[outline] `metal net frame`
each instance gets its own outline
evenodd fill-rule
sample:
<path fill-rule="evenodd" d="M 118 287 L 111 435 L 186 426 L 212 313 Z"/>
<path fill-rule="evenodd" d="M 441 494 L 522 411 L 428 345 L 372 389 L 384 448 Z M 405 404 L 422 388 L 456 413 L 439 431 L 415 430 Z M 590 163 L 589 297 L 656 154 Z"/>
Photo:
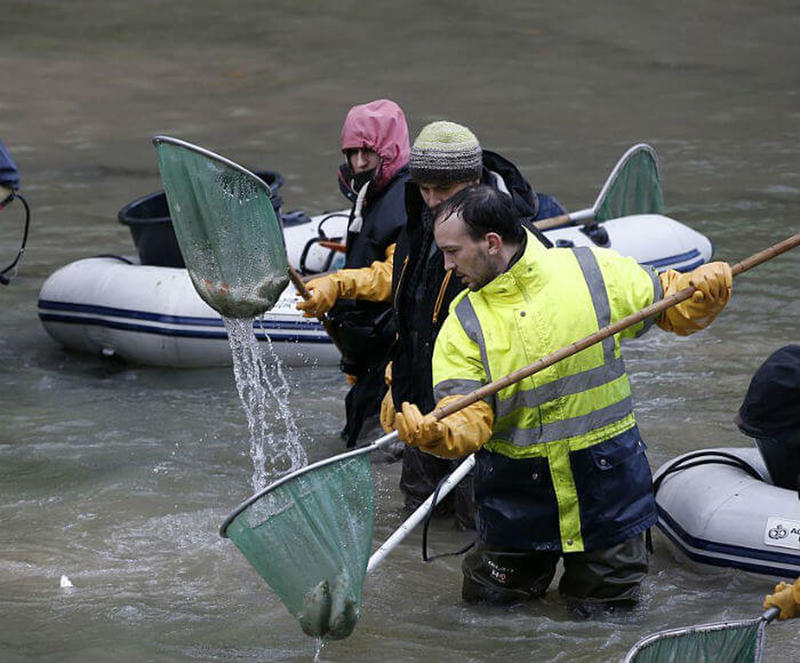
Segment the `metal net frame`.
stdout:
<path fill-rule="evenodd" d="M 644 637 L 635 644 L 623 659 L 623 663 L 729 663 L 761 663 L 763 656 L 765 640 L 765 627 L 779 613 L 775 608 L 765 612 L 761 617 L 747 620 L 729 621 L 678 628 L 658 632 Z"/>

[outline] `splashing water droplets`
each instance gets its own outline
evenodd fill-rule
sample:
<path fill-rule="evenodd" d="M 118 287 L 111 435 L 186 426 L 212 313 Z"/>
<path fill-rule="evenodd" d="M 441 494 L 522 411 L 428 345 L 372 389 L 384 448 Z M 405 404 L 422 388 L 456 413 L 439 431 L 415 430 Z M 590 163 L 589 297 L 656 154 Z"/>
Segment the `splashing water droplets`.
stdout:
<path fill-rule="evenodd" d="M 315 654 L 313 660 L 314 663 L 321 663 L 322 660 L 321 657 L 322 650 L 325 644 L 326 644 L 324 638 L 320 637 L 315 637 Z"/>
<path fill-rule="evenodd" d="M 283 371 L 280 361 L 274 352 L 271 342 L 266 334 L 267 352 L 262 354 L 253 327 L 253 319 L 241 319 L 223 318 L 232 350 L 234 375 L 238 394 L 247 418 L 250 437 L 250 455 L 253 462 L 254 470 L 251 481 L 254 490 L 259 491 L 280 476 L 299 469 L 307 464 L 307 455 L 301 443 L 298 429 L 288 402 L 290 388 Z M 286 430 L 283 434 L 276 433 L 282 427 Z"/>

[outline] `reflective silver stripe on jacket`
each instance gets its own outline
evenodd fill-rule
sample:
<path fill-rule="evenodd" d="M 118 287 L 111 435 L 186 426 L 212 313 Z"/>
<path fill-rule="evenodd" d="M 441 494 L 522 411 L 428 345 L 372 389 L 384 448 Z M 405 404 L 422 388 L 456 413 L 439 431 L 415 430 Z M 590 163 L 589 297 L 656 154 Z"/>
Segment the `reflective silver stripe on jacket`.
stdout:
<path fill-rule="evenodd" d="M 622 376 L 625 370 L 622 359 L 614 357 L 612 361 L 585 371 L 564 377 L 537 387 L 533 389 L 519 390 L 507 399 L 496 399 L 495 412 L 497 418 L 504 417 L 520 407 L 534 408 L 561 396 L 574 395 L 602 385 Z"/>
<path fill-rule="evenodd" d="M 483 386 L 482 382 L 474 380 L 454 379 L 450 379 L 441 382 L 436 385 L 434 391 L 434 397 L 436 402 L 447 396 L 458 395 L 465 395 Z"/>
<path fill-rule="evenodd" d="M 479 320 L 469 297 L 465 295 L 454 310 L 461 326 L 468 338 L 478 346 L 487 381 L 487 383 L 492 381 L 485 340 Z M 434 392 L 436 402 L 445 396 L 457 394 L 465 394 L 484 385 L 476 381 L 464 380 L 447 380 L 435 385 Z M 494 395 L 486 399 L 495 412 L 498 398 Z M 467 391 L 458 391 L 463 388 Z"/>
<path fill-rule="evenodd" d="M 455 313 L 464 331 L 468 338 L 478 345 L 482 361 L 486 374 L 487 382 L 492 382 L 492 377 L 488 359 L 486 344 L 478 317 L 470 300 L 468 295 L 463 297 L 455 309 Z"/>
<path fill-rule="evenodd" d="M 653 283 L 653 303 L 661 300 L 664 296 L 663 287 L 657 272 L 652 266 L 640 265 L 650 276 Z M 650 329 L 658 317 L 658 314 L 645 319 L 642 329 L 636 333 L 636 338 L 640 337 Z"/>
<path fill-rule="evenodd" d="M 598 329 L 608 326 L 611 321 L 610 306 L 603 276 L 594 253 L 587 247 L 581 247 L 572 249 L 587 284 L 596 314 Z M 610 363 L 614 358 L 615 341 L 613 335 L 602 341 L 603 355 L 606 363 Z"/>
<path fill-rule="evenodd" d="M 604 364 L 539 386 L 533 389 L 519 390 L 506 400 L 496 399 L 495 415 L 498 419 L 521 407 L 537 407 L 558 397 L 577 394 L 606 384 L 622 376 L 625 371 L 624 363 L 621 357 L 615 357 L 615 342 L 613 336 L 603 340 L 602 344 Z M 588 287 L 595 311 L 598 327 L 600 329 L 610 324 L 611 320 L 610 306 L 603 276 L 594 254 L 588 247 L 572 249 Z"/>
<path fill-rule="evenodd" d="M 627 397 L 621 401 L 580 416 L 537 426 L 536 428 L 524 428 L 516 427 L 506 430 L 493 430 L 492 440 L 504 440 L 520 447 L 527 447 L 534 443 L 546 443 L 578 436 L 621 420 L 632 412 L 632 397 Z"/>

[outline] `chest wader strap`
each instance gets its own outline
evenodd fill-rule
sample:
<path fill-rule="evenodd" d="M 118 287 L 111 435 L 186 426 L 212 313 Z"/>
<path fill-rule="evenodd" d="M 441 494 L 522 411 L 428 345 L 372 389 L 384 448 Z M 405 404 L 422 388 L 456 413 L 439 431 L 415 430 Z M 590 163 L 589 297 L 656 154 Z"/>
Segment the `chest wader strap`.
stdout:
<path fill-rule="evenodd" d="M 476 539 L 464 547 L 454 552 L 443 553 L 436 555 L 429 555 L 427 545 L 429 525 L 433 518 L 438 501 L 439 492 L 443 484 L 449 478 L 450 473 L 439 481 L 436 488 L 433 493 L 433 498 L 430 507 L 423 523 L 422 546 L 422 557 L 425 562 L 430 562 L 440 558 L 462 555 L 471 549 L 475 545 Z"/>

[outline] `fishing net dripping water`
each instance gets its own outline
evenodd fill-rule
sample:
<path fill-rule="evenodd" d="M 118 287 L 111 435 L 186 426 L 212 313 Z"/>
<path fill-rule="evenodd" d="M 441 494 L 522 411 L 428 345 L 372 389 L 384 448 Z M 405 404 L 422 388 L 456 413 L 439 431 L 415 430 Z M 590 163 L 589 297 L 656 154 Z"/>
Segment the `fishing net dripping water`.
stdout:
<path fill-rule="evenodd" d="M 317 466 L 284 482 L 275 482 L 271 487 L 231 515 L 222 529 L 278 596 L 306 634 L 315 638 L 343 639 L 353 631 L 361 612 L 361 593 L 371 547 L 374 515 L 374 492 L 369 455 L 362 453 Z"/>
<path fill-rule="evenodd" d="M 318 660 L 324 639 L 342 639 L 350 636 L 358 621 L 361 610 L 361 592 L 371 546 L 374 511 L 374 488 L 368 454 L 361 454 L 317 467 L 291 477 L 284 482 L 274 480 L 307 466 L 307 457 L 288 403 L 289 385 L 267 335 L 267 353 L 261 354 L 251 319 L 224 319 L 232 351 L 235 380 L 240 399 L 247 416 L 250 435 L 250 451 L 254 467 L 252 483 L 256 496 L 223 527 L 223 533 L 231 539 L 278 596 L 306 634 L 316 639 Z"/>
<path fill-rule="evenodd" d="M 220 531 L 230 538 L 298 620 L 304 632 L 316 638 L 342 639 L 351 633 L 360 615 L 361 591 L 370 548 L 374 509 L 374 491 L 368 454 L 334 462 L 291 476 L 308 464 L 289 405 L 289 386 L 267 336 L 263 354 L 254 332 L 254 318 L 273 307 L 288 283 L 289 276 L 281 226 L 276 217 L 265 183 L 239 166 L 201 148 L 164 136 L 154 139 L 177 239 L 195 289 L 206 303 L 223 316 L 232 352 L 236 388 L 248 421 L 255 496 L 234 513 Z"/>
<path fill-rule="evenodd" d="M 351 634 L 361 614 L 361 592 L 371 547 L 374 512 L 374 489 L 369 455 L 365 453 L 348 456 L 329 463 L 323 461 L 298 473 L 306 464 L 306 455 L 288 405 L 289 386 L 273 352 L 264 353 L 271 361 L 261 355 L 251 321 L 225 319 L 233 355 L 237 389 L 248 419 L 254 468 L 252 482 L 256 494 L 231 516 L 222 529 L 279 597 L 306 634 L 316 638 L 319 652 L 323 639 L 343 639 Z M 275 432 L 279 421 L 286 432 Z"/>
<path fill-rule="evenodd" d="M 279 359 L 276 355 L 268 338 L 266 344 L 267 352 L 262 353 L 254 331 L 252 319 L 239 319 L 223 318 L 232 350 L 234 376 L 238 394 L 247 418 L 250 437 L 250 453 L 254 468 L 251 481 L 254 491 L 260 491 L 276 478 L 299 469 L 307 464 L 307 454 L 301 442 L 297 426 L 288 401 L 290 389 Z"/>

